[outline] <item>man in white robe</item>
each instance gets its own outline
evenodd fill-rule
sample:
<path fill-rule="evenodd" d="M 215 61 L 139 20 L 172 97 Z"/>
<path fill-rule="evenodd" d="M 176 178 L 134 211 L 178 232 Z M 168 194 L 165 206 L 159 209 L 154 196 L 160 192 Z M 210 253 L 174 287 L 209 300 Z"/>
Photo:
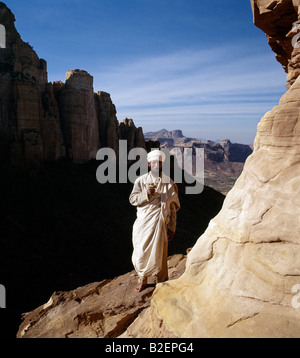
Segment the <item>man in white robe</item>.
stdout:
<path fill-rule="evenodd" d="M 168 241 L 171 241 L 175 235 L 177 214 L 176 214 L 180 207 L 177 185 L 168 177 L 162 171 L 162 164 L 165 159 L 165 155 L 162 151 L 156 150 L 148 153 L 148 164 L 151 168 L 150 172 L 138 178 L 135 183 L 131 194 L 129 200 L 131 204 L 137 207 L 137 218 L 133 227 L 133 249 L 132 261 L 139 278 L 139 284 L 136 290 L 140 293 L 147 285 L 147 277 L 151 276 L 155 276 L 157 282 L 163 282 L 168 280 L 168 268 L 167 264 L 168 248 Z"/>

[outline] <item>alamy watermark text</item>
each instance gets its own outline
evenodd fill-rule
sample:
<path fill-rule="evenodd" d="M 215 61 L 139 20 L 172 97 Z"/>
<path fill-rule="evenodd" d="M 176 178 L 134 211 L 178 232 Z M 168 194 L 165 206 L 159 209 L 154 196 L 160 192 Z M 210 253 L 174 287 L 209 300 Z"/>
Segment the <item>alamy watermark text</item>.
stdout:
<path fill-rule="evenodd" d="M 4 25 L 0 24 L 0 48 L 6 48 L 6 29 Z"/>
<path fill-rule="evenodd" d="M 142 148 L 133 148 L 128 154 L 127 147 L 127 140 L 119 140 L 119 152 L 117 156 L 114 150 L 110 148 L 102 148 L 97 152 L 96 159 L 103 162 L 98 168 L 96 174 L 97 181 L 102 184 L 109 183 L 127 183 L 129 181 L 133 184 L 138 177 L 148 172 L 148 168 L 147 151 Z M 169 180 L 171 169 L 171 154 L 174 158 L 174 177 L 173 179 L 175 183 L 185 183 L 189 185 L 185 188 L 186 194 L 201 194 L 204 188 L 204 148 L 176 148 L 171 151 L 165 148 L 161 149 L 165 154 L 162 170 L 167 175 L 163 177 L 163 180 Z M 128 169 L 128 161 L 133 163 Z M 117 166 L 119 170 L 117 179 Z"/>
<path fill-rule="evenodd" d="M 0 284 L 0 308 L 6 308 L 6 291 L 5 286 Z"/>
<path fill-rule="evenodd" d="M 300 308 L 300 284 L 297 284 L 292 287 L 292 293 L 296 294 L 292 297 L 292 301 L 291 303 L 293 308 L 297 309 Z"/>

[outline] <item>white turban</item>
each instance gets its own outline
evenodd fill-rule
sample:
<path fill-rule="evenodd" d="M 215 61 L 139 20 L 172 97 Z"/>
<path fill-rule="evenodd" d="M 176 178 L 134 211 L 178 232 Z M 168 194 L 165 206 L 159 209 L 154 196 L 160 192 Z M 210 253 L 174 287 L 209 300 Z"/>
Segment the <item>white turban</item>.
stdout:
<path fill-rule="evenodd" d="M 148 162 L 155 161 L 160 161 L 164 162 L 165 160 L 165 153 L 159 150 L 154 150 L 150 152 L 147 157 Z"/>

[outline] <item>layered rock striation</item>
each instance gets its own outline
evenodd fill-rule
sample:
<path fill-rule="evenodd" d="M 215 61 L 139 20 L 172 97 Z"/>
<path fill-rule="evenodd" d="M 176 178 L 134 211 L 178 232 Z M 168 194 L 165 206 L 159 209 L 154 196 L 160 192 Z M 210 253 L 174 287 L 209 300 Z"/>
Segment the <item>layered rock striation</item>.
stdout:
<path fill-rule="evenodd" d="M 23 42 L 14 25 L 15 17 L 5 4 L 0 1 L 0 23 L 6 28 L 6 47 L 0 49 L 0 76 L 1 80 L 0 97 L 0 161 L 10 167 L 21 169 L 38 168 L 43 166 L 44 161 L 55 161 L 66 158 L 76 163 L 84 163 L 95 158 L 98 150 L 102 147 L 109 147 L 118 151 L 118 142 L 125 133 L 124 126 L 128 125 L 130 132 L 130 142 L 145 148 L 145 142 L 141 128 L 136 128 L 133 123 L 123 123 L 121 128 L 116 116 L 116 110 L 108 93 L 104 92 L 94 93 L 93 82 L 93 77 L 85 71 L 77 69 L 66 72 L 66 83 L 60 82 L 48 83 L 47 66 L 46 61 L 39 58 L 31 46 L 27 43 Z M 131 138 L 134 131 L 135 137 L 134 142 Z"/>
<path fill-rule="evenodd" d="M 187 257 L 187 267 L 185 273 L 177 280 L 160 284 L 155 291 L 149 308 L 145 314 L 147 320 L 139 321 L 129 327 L 126 334 L 127 337 L 275 337 L 300 337 L 300 313 L 297 298 L 300 282 L 300 200 L 300 78 L 293 74 L 289 90 L 284 94 L 279 103 L 260 120 L 253 153 L 247 160 L 243 172 L 226 198 L 222 210 L 210 223 L 206 231 L 200 238 Z M 267 32 L 269 41 L 289 75 L 292 52 L 285 36 L 298 18 L 298 1 L 270 1 L 252 0 L 255 23 Z"/>

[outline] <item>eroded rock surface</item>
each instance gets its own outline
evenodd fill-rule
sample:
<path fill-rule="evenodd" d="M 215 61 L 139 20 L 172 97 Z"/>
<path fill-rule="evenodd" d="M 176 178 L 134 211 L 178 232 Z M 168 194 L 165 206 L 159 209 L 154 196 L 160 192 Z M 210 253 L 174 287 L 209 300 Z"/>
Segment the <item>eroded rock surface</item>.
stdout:
<path fill-rule="evenodd" d="M 271 49 L 275 52 L 276 58 L 282 65 L 287 75 L 288 88 L 293 84 L 300 73 L 300 64 L 299 62 L 300 50 L 299 46 L 295 46 L 300 36 L 300 23 L 299 19 L 300 11 L 300 4 L 299 0 L 251 0 L 255 25 L 265 32 Z"/>
<path fill-rule="evenodd" d="M 112 280 L 105 280 L 101 282 L 96 282 L 69 292 L 55 292 L 51 297 L 49 302 L 29 313 L 23 315 L 24 320 L 20 327 L 17 336 L 19 338 L 115 338 L 123 334 L 133 321 L 137 319 L 142 312 L 149 306 L 152 294 L 155 287 L 155 283 L 150 281 L 150 286 L 140 293 L 134 291 L 137 284 L 137 274 L 133 271 L 124 275 L 118 277 Z M 174 255 L 169 258 L 168 263 L 170 280 L 177 278 L 184 272 L 186 257 L 183 255 Z"/>
<path fill-rule="evenodd" d="M 136 337 L 276 337 L 300 337 L 300 310 L 295 303 L 297 288 L 300 283 L 300 225 L 298 219 L 300 215 L 300 77 L 295 77 L 291 83 L 291 87 L 276 106 L 264 116 L 259 124 L 253 154 L 247 159 L 243 172 L 226 198 L 221 212 L 211 221 L 207 230 L 200 238 L 187 257 L 187 267 L 185 273 L 177 280 L 167 282 L 158 286 L 153 296 L 150 307 L 147 311 L 147 318 L 152 324 L 150 330 L 143 321 L 129 327 L 126 335 Z M 291 54 L 285 46 L 289 40 L 285 36 L 298 18 L 298 1 L 258 1 L 252 1 L 255 23 L 266 31 L 272 46 L 274 40 L 278 46 L 274 49 L 278 58 L 287 69 Z"/>

